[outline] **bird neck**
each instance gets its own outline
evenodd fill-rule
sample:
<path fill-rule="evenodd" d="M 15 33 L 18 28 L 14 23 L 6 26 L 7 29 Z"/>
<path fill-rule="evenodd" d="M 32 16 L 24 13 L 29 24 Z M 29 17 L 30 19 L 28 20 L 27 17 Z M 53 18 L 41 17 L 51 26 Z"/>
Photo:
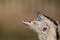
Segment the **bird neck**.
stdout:
<path fill-rule="evenodd" d="M 50 35 L 46 37 L 47 36 L 39 35 L 38 36 L 39 40 L 56 40 L 56 37 L 50 36 Z"/>

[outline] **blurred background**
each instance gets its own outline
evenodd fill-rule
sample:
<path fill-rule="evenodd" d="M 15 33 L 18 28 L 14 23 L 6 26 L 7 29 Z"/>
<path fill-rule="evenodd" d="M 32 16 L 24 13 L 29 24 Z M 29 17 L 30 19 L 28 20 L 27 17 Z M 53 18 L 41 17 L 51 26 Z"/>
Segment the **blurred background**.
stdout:
<path fill-rule="evenodd" d="M 28 29 L 28 26 L 27 26 L 20 22 L 25 19 L 26 20 L 32 20 L 36 18 L 36 14 L 38 10 L 39 11 L 52 18 L 53 19 L 58 20 L 60 23 L 60 0 L 0 0 L 0 40 L 38 40 L 38 37 L 36 33 L 32 30 Z"/>

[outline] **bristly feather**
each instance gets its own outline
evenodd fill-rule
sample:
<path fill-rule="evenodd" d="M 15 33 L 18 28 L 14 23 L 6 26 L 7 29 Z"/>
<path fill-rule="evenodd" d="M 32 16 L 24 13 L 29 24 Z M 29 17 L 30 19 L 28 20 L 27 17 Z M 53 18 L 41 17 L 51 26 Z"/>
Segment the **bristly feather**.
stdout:
<path fill-rule="evenodd" d="M 44 16 L 50 20 L 57 26 L 58 26 L 58 23 L 56 21 L 49 17 L 43 14 Z"/>
<path fill-rule="evenodd" d="M 39 16 L 41 14 L 50 20 L 57 26 L 58 26 L 58 23 L 56 21 L 49 17 L 45 15 L 40 12 L 37 12 L 37 16 Z"/>
<path fill-rule="evenodd" d="M 39 40 L 59 40 L 59 36 L 60 32 L 59 27 L 60 29 L 60 24 L 56 21 L 49 17 L 39 12 L 38 11 L 37 19 L 32 21 L 23 21 L 23 23 L 27 25 L 31 28 L 38 34 Z"/>
<path fill-rule="evenodd" d="M 43 14 L 43 16 L 44 16 L 54 23 L 57 27 L 56 32 L 57 36 L 56 34 L 57 39 L 59 39 L 58 27 L 58 23 L 56 21 L 49 17 Z M 37 16 L 38 15 L 42 12 L 37 12 Z"/>
<path fill-rule="evenodd" d="M 49 17 L 43 14 L 44 16 L 50 20 L 57 26 L 56 32 L 57 36 L 56 34 L 57 40 L 59 39 L 58 27 L 58 23 L 56 21 Z"/>

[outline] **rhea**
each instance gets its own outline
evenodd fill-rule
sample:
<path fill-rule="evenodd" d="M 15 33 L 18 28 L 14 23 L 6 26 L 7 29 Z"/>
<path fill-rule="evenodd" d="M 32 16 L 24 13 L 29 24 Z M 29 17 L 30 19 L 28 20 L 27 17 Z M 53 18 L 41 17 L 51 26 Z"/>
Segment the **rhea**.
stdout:
<path fill-rule="evenodd" d="M 29 26 L 29 28 L 34 30 L 38 35 L 39 40 L 58 40 L 59 37 L 58 32 L 58 22 L 55 21 L 49 17 L 43 14 L 39 13 L 38 12 L 37 18 L 35 20 L 31 21 L 22 21 L 23 23 Z"/>

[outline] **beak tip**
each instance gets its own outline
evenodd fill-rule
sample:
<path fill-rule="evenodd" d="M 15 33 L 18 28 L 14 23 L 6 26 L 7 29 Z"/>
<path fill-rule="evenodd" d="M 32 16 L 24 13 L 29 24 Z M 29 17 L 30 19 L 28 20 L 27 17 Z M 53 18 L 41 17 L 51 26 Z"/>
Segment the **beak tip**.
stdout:
<path fill-rule="evenodd" d="M 24 21 L 20 21 L 23 23 L 24 23 Z"/>

